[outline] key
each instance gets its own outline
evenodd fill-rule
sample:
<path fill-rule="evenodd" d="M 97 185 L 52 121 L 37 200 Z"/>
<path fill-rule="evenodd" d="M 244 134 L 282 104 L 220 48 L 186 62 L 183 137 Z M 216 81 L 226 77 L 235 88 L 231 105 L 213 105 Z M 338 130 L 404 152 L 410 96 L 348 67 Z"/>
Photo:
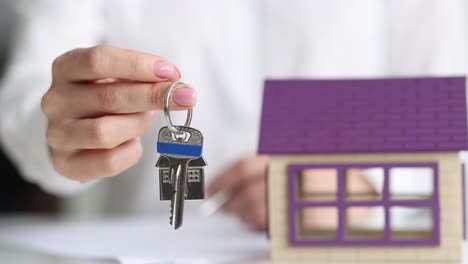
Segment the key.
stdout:
<path fill-rule="evenodd" d="M 178 229 L 182 225 L 183 219 L 184 200 L 192 196 L 199 197 L 203 197 L 203 189 L 201 189 L 201 193 L 188 193 L 188 185 L 203 178 L 203 168 L 195 170 L 200 173 L 197 175 L 189 175 L 189 168 L 191 161 L 194 165 L 207 164 L 202 157 L 203 136 L 200 131 L 190 127 L 180 126 L 176 126 L 180 133 L 172 133 L 168 127 L 163 127 L 159 133 L 157 147 L 157 151 L 162 155 L 157 164 L 158 167 L 167 169 L 161 169 L 160 174 L 163 183 L 160 188 L 161 194 L 161 198 L 166 198 L 170 197 L 171 203 L 171 212 L 170 223 L 174 229 Z M 203 183 L 200 184 L 203 187 Z"/>
<path fill-rule="evenodd" d="M 198 158 L 190 161 L 189 163 L 188 170 L 187 187 L 186 200 L 195 200 L 204 199 L 204 168 L 207 164 L 203 156 Z M 173 193 L 173 189 L 172 182 L 170 178 L 169 163 L 169 158 L 163 155 L 161 155 L 155 167 L 160 167 L 159 172 L 160 200 L 171 200 Z"/>

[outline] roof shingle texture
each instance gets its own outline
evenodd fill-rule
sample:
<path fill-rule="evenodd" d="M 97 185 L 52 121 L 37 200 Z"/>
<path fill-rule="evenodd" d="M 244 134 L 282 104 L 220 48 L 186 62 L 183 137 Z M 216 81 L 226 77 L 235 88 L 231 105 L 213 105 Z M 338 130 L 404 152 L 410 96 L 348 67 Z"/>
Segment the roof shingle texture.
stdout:
<path fill-rule="evenodd" d="M 382 152 L 453 151 L 468 149 L 467 116 L 465 89 L 465 78 L 458 77 L 448 78 L 407 78 L 352 80 L 267 80 L 265 84 L 259 145 L 259 153 L 279 154 L 296 153 Z"/>

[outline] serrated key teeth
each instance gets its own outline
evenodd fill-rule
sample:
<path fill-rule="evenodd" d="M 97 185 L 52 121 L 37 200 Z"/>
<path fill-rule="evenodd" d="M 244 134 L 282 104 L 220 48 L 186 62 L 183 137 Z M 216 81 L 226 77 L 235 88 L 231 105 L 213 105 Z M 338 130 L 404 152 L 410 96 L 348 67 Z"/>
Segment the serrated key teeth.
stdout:
<path fill-rule="evenodd" d="M 174 199 L 172 198 L 170 202 L 170 212 L 169 223 L 172 227 L 173 224 L 173 220 L 174 206 Z"/>

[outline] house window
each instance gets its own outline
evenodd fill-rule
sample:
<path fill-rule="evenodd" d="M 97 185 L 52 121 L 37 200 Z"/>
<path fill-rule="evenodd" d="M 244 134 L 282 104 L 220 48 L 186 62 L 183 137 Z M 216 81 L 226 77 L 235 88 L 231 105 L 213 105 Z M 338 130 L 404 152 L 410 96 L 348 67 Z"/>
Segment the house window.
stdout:
<path fill-rule="evenodd" d="M 400 164 L 384 163 L 382 164 L 292 164 L 288 166 L 289 174 L 289 226 L 290 242 L 292 246 L 405 246 L 436 246 L 440 244 L 439 224 L 438 169 L 437 163 L 406 163 Z"/>

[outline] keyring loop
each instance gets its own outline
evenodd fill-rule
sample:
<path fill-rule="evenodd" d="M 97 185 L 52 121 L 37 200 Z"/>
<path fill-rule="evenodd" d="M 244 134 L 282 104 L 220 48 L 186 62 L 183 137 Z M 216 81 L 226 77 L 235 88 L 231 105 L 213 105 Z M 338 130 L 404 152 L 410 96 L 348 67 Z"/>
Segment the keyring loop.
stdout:
<path fill-rule="evenodd" d="M 169 111 L 170 111 L 169 107 L 171 95 L 175 88 L 179 85 L 185 84 L 183 82 L 179 81 L 176 82 L 172 83 L 172 84 L 167 91 L 165 98 L 164 111 L 164 113 L 168 123 L 168 127 L 171 132 L 175 134 L 181 134 L 182 132 L 174 126 L 173 126 Z M 187 117 L 184 126 L 190 126 L 192 117 L 192 114 L 193 110 L 188 108 L 187 113 Z"/>

